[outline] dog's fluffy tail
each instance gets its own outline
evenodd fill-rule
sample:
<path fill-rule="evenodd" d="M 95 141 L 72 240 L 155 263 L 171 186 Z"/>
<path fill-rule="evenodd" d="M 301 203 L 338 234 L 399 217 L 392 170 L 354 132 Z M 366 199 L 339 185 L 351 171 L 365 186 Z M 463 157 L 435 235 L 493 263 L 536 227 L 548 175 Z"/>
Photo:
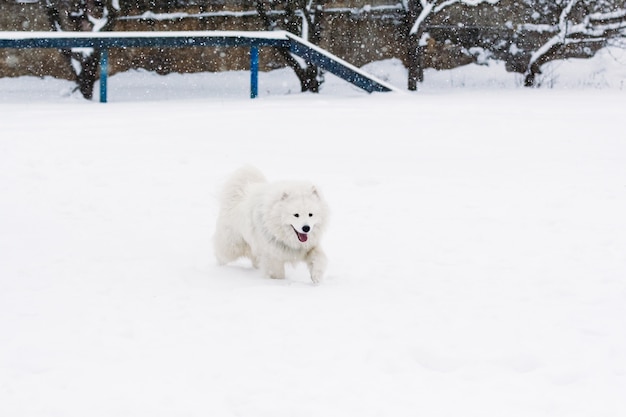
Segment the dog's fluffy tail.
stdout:
<path fill-rule="evenodd" d="M 267 181 L 264 175 L 256 168 L 252 166 L 244 166 L 233 173 L 224 185 L 220 197 L 222 209 L 229 210 L 238 204 L 244 197 L 248 186 L 253 183 L 263 183 Z"/>

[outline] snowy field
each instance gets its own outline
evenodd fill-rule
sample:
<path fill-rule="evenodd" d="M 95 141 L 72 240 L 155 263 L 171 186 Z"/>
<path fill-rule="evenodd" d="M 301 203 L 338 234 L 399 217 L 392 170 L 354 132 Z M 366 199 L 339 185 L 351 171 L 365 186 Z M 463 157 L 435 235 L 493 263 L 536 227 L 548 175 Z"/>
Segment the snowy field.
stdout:
<path fill-rule="evenodd" d="M 109 104 L 87 102 L 70 93 L 72 83 L 49 79 L 0 79 L 0 415 L 10 417 L 174 417 L 190 416 L 311 417 L 618 417 L 626 415 L 626 143 L 624 134 L 626 54 L 616 50 L 591 60 L 555 64 L 543 78 L 543 89 L 523 89 L 519 78 L 496 65 L 427 73 L 422 92 L 368 95 L 329 75 L 322 94 L 299 94 L 296 77 L 287 69 L 261 74 L 259 99 L 248 100 L 248 72 L 161 76 L 141 71 L 110 77 Z M 303 267 L 288 270 L 286 281 L 270 280 L 246 263 L 217 267 L 212 254 L 217 189 L 230 172 L 247 162 L 260 167 L 270 179 L 310 179 L 322 188 L 334 213 L 324 243 L 331 264 L 322 286 L 312 286 Z M 407 74 L 397 60 L 368 65 L 367 70 L 403 88 Z"/>

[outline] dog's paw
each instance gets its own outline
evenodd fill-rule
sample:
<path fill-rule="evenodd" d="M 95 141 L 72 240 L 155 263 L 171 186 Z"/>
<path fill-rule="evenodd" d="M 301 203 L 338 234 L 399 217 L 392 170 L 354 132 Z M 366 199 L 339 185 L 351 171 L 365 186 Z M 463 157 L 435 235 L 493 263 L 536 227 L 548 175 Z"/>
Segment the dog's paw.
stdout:
<path fill-rule="evenodd" d="M 323 278 L 322 274 L 311 274 L 311 279 L 313 284 L 316 286 L 320 285 L 322 282 Z"/>
<path fill-rule="evenodd" d="M 266 269 L 265 272 L 268 277 L 272 279 L 280 280 L 285 279 L 285 275 L 284 268 L 272 268 L 270 269 Z"/>

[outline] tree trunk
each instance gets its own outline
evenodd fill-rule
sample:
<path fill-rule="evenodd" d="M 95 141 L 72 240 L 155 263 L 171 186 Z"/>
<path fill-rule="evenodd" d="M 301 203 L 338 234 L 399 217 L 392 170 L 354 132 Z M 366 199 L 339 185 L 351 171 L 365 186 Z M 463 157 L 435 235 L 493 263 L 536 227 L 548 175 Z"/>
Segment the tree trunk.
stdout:
<path fill-rule="evenodd" d="M 524 78 L 524 86 L 527 87 L 533 87 L 535 86 L 536 74 L 533 72 L 527 72 Z"/>
<path fill-rule="evenodd" d="M 418 83 L 422 83 L 424 78 L 423 69 L 423 47 L 419 45 L 423 31 L 421 29 L 416 33 L 411 33 L 411 28 L 421 13 L 422 7 L 418 0 L 409 0 L 405 18 L 406 34 L 406 38 L 408 79 L 408 90 L 416 92 Z"/>
<path fill-rule="evenodd" d="M 408 70 L 408 89 L 411 91 L 416 91 L 418 83 L 424 82 L 424 73 L 423 58 L 424 50 L 423 46 L 419 45 L 419 39 L 418 35 L 410 35 L 408 42 L 409 44 L 407 52 Z"/>
<path fill-rule="evenodd" d="M 81 64 L 81 71 L 77 75 L 78 89 L 85 99 L 90 100 L 93 98 L 93 92 L 95 83 L 98 78 L 98 73 L 101 51 L 96 49 L 93 53 L 83 58 Z"/>

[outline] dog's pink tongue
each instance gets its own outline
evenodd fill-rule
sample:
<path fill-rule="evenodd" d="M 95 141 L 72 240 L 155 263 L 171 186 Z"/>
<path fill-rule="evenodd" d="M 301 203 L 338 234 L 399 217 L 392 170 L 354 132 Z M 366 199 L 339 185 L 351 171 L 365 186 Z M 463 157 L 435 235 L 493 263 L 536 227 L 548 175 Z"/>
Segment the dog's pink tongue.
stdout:
<path fill-rule="evenodd" d="M 298 238 L 300 242 L 306 242 L 308 238 L 308 235 L 306 234 L 300 233 L 296 231 Z"/>

